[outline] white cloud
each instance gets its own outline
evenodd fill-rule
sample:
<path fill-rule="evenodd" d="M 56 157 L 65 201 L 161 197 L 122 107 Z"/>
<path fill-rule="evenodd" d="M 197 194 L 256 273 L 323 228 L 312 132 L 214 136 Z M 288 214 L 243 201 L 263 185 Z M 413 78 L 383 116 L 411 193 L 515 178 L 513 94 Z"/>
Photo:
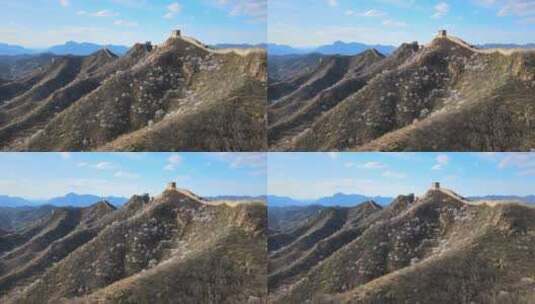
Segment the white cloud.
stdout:
<path fill-rule="evenodd" d="M 336 0 L 327 0 L 327 4 L 332 7 L 334 7 L 338 6 L 338 1 Z"/>
<path fill-rule="evenodd" d="M 380 162 L 374 161 L 370 161 L 372 162 L 368 162 L 361 165 L 358 167 L 365 169 L 383 169 L 387 167 L 386 164 Z"/>
<path fill-rule="evenodd" d="M 214 154 L 218 159 L 227 163 L 228 163 L 230 168 L 251 168 L 255 169 L 262 168 L 266 168 L 267 164 L 267 154 L 262 152 L 254 153 L 230 153 L 225 152 L 219 153 Z"/>
<path fill-rule="evenodd" d="M 139 8 L 144 6 L 147 5 L 149 0 L 110 0 L 115 3 L 129 7 Z"/>
<path fill-rule="evenodd" d="M 498 168 L 502 169 L 509 168 L 514 168 L 518 170 L 517 174 L 521 176 L 535 176 L 535 153 L 508 153 L 500 160 L 498 164 Z"/>
<path fill-rule="evenodd" d="M 81 167 L 86 167 L 90 165 L 86 162 L 80 162 L 76 164 L 78 165 L 76 166 Z"/>
<path fill-rule="evenodd" d="M 182 162 L 182 157 L 178 154 L 173 154 L 167 159 L 167 163 L 164 168 L 164 170 L 169 171 L 174 171 Z"/>
<path fill-rule="evenodd" d="M 110 10 L 105 9 L 91 14 L 89 15 L 96 17 L 111 17 L 118 16 L 119 14 L 114 12 Z"/>
<path fill-rule="evenodd" d="M 385 43 L 397 45 L 407 41 L 411 41 L 415 40 L 415 36 L 404 28 L 390 28 L 387 30 L 381 26 L 324 26 L 316 28 L 310 28 L 308 31 L 311 35 L 303 35 L 302 28 L 286 23 L 276 23 L 270 23 L 268 30 L 270 39 L 274 42 L 282 44 L 287 44 L 297 46 L 314 46 L 333 43 L 333 39 L 344 41 L 358 41 L 370 44 L 383 44 Z"/>
<path fill-rule="evenodd" d="M 167 6 L 167 11 L 165 15 L 164 16 L 165 19 L 171 19 L 173 18 L 182 11 L 182 7 L 178 2 L 174 2 Z"/>
<path fill-rule="evenodd" d="M 406 174 L 399 172 L 397 172 L 388 170 L 384 172 L 383 172 L 382 176 L 385 177 L 390 178 L 401 179 L 406 178 Z"/>
<path fill-rule="evenodd" d="M 100 170 L 109 170 L 114 168 L 114 165 L 110 162 L 109 162 L 103 161 L 105 162 L 100 162 L 93 166 L 93 168 Z"/>
<path fill-rule="evenodd" d="M 115 25 L 127 27 L 137 27 L 140 25 L 136 22 L 125 20 L 119 19 L 114 22 Z"/>
<path fill-rule="evenodd" d="M 70 0 L 59 0 L 60 5 L 64 7 L 70 6 Z"/>
<path fill-rule="evenodd" d="M 400 28 L 401 27 L 405 27 L 408 25 L 405 22 L 393 20 L 391 19 L 387 19 L 382 22 L 383 26 L 394 27 Z"/>
<path fill-rule="evenodd" d="M 446 154 L 441 154 L 436 157 L 436 163 L 432 168 L 432 170 L 441 170 L 446 166 L 448 165 L 450 159 L 449 158 Z"/>
<path fill-rule="evenodd" d="M 432 16 L 432 18 L 437 19 L 442 17 L 448 14 L 450 10 L 450 6 L 445 2 L 439 2 L 434 8 L 434 13 Z"/>
<path fill-rule="evenodd" d="M 117 171 L 114 175 L 115 177 L 129 179 L 137 179 L 141 177 L 139 174 L 133 173 L 126 171 Z"/>
<path fill-rule="evenodd" d="M 264 22 L 267 17 L 267 0 L 218 0 L 218 4 L 222 6 L 229 11 L 229 16 L 244 16 L 252 18 L 251 20 L 255 22 Z"/>
<path fill-rule="evenodd" d="M 84 10 L 80 10 L 76 12 L 77 15 L 82 16 L 102 17 L 114 17 L 119 15 L 119 14 L 107 9 L 106 9 L 91 13 Z"/>
<path fill-rule="evenodd" d="M 341 193 L 352 194 L 356 193 L 369 196 L 382 195 L 390 195 L 395 196 L 403 193 L 416 192 L 417 188 L 412 183 L 405 185 L 401 182 L 393 183 L 386 188 L 383 180 L 375 180 L 356 178 L 336 178 L 332 179 L 323 179 L 311 181 L 307 181 L 302 179 L 268 179 L 268 194 L 292 197 L 298 199 L 316 199 L 322 197 L 333 195 L 335 193 Z"/>
<path fill-rule="evenodd" d="M 502 7 L 498 13 L 498 16 L 506 16 L 511 15 L 523 17 L 533 15 L 535 15 L 535 1 L 531 0 L 510 0 L 506 5 Z"/>
<path fill-rule="evenodd" d="M 343 165 L 347 168 L 352 168 L 356 166 L 357 165 L 353 162 L 347 162 Z"/>
<path fill-rule="evenodd" d="M 327 156 L 332 159 L 337 159 L 339 155 L 339 153 L 337 152 L 327 152 Z"/>
<path fill-rule="evenodd" d="M 406 8 L 414 5 L 416 0 L 378 0 L 376 1 L 380 2 Z"/>
<path fill-rule="evenodd" d="M 476 3 L 481 5 L 488 6 L 492 5 L 496 3 L 496 0 L 474 0 Z"/>
<path fill-rule="evenodd" d="M 359 16 L 366 17 L 380 17 L 388 15 L 384 12 L 379 10 L 374 9 L 370 9 L 370 10 L 360 13 L 356 14 Z"/>

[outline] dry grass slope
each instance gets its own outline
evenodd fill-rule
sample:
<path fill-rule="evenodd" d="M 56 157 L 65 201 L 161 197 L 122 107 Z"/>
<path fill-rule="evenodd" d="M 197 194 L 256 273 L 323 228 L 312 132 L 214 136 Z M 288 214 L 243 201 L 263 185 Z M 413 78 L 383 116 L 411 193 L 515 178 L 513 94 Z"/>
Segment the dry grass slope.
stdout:
<path fill-rule="evenodd" d="M 148 44 L 137 44 L 125 56 L 118 58 L 106 49 L 86 57 L 65 56 L 58 59 L 44 69 L 24 78 L 14 80 L 0 85 L 0 132 L 0 145 L 3 150 L 29 151 L 86 151 L 90 150 L 167 151 L 244 151 L 261 150 L 266 147 L 265 110 L 267 91 L 266 53 L 260 50 L 211 50 L 191 38 L 175 37 L 156 47 Z"/>
<path fill-rule="evenodd" d="M 278 96 L 269 107 L 269 141 L 271 150 L 305 150 L 419 151 L 529 151 L 535 147 L 535 128 L 531 118 L 535 113 L 535 51 L 523 51 L 479 50 L 454 37 L 436 39 L 424 48 L 414 44 L 403 45 L 393 55 L 375 62 L 369 58 L 362 70 L 349 72 L 326 88 L 315 85 L 311 88 L 306 87 L 322 70 L 321 65 L 305 73 L 296 85 L 291 84 L 294 78 L 270 85 L 270 90 L 281 91 L 278 87 L 290 88 Z M 309 111 L 317 103 L 324 105 L 323 111 Z M 292 112 L 280 113 L 280 107 L 291 108 Z M 309 96 L 299 94 L 300 89 L 313 93 Z M 480 75 L 486 75 L 484 82 Z"/>
<path fill-rule="evenodd" d="M 303 225 L 306 229 L 297 228 L 299 235 L 274 250 L 270 248 L 270 303 L 277 303 L 488 303 L 531 303 L 535 295 L 535 264 L 530 257 L 535 251 L 534 208 L 512 203 L 490 204 L 474 204 L 454 195 L 441 191 L 429 191 L 424 197 L 400 196 L 389 206 L 384 209 L 357 207 L 335 231 L 316 239 L 313 246 L 303 246 L 299 240 L 312 236 L 322 230 L 314 218 Z M 289 266 L 278 261 L 285 254 L 292 254 L 293 265 Z M 321 262 L 303 264 L 315 254 Z M 333 212 L 331 208 L 324 211 Z"/>
<path fill-rule="evenodd" d="M 207 204 L 191 193 L 179 190 L 168 190 L 157 197 L 133 196 L 126 205 L 117 210 L 107 203 L 103 202 L 85 209 L 59 209 L 40 223 L 37 231 L 0 256 L 0 303 L 151 303 L 155 301 L 165 303 L 263 303 L 267 297 L 265 264 L 267 260 L 265 229 L 267 220 L 266 208 L 263 204 L 253 203 L 233 206 Z M 6 244 L 6 236 L 0 236 L 0 244 Z"/>

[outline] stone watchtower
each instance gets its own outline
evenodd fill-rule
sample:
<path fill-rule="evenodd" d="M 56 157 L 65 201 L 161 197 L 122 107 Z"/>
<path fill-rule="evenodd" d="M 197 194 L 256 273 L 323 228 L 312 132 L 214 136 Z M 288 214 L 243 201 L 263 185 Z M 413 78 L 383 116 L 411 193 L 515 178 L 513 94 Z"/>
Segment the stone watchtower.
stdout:
<path fill-rule="evenodd" d="M 431 188 L 433 190 L 440 190 L 440 183 L 438 182 L 433 182 Z"/>
<path fill-rule="evenodd" d="M 171 33 L 171 37 L 174 38 L 180 38 L 181 36 L 181 30 L 173 30 Z"/>
<path fill-rule="evenodd" d="M 442 29 L 443 30 L 439 30 L 438 33 L 437 37 L 440 38 L 446 38 L 447 36 L 447 31 Z"/>
<path fill-rule="evenodd" d="M 168 184 L 166 190 L 171 191 L 175 191 L 177 190 L 176 186 L 176 182 L 172 182 Z"/>

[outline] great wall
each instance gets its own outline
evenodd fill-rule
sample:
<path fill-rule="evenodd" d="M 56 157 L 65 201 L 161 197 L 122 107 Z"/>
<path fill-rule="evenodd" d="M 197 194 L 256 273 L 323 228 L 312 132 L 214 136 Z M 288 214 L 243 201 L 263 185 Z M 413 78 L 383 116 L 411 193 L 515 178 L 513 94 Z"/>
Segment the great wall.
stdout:
<path fill-rule="evenodd" d="M 535 52 L 535 49 L 510 48 L 509 49 L 503 48 L 492 48 L 484 49 L 476 47 L 457 37 L 449 35 L 446 30 L 439 30 L 437 35 L 435 39 L 447 39 L 455 43 L 476 53 L 484 54 L 488 54 L 499 53 L 507 56 L 511 55 L 515 53 L 524 52 Z M 430 45 L 426 46 L 427 47 Z"/>

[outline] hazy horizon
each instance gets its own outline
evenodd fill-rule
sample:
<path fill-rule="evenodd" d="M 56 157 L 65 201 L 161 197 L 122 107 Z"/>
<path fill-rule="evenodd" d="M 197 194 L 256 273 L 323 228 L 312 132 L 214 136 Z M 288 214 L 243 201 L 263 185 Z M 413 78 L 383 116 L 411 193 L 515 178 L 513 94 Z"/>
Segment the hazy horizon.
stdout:
<path fill-rule="evenodd" d="M 32 48 L 42 48 L 47 46 L 60 44 L 65 41 L 86 41 L 99 44 L 132 45 L 138 42 L 152 41 L 157 44 L 165 41 L 173 29 L 181 29 L 185 35 L 194 37 L 208 44 L 229 43 L 261 43 L 266 41 L 266 22 L 267 4 L 266 0 L 172 0 L 168 1 L 160 0 L 109 0 L 89 1 L 67 0 L 30 0 L 26 1 L 6 0 L 2 3 L 3 9 L 0 13 L 4 25 L 0 31 L 0 42 Z"/>
<path fill-rule="evenodd" d="M 530 153 L 347 153 L 329 152 L 331 153 L 268 153 L 268 194 L 303 200 L 312 200 L 323 197 L 327 197 L 337 193 L 365 195 L 369 197 L 378 196 L 394 197 L 405 194 L 423 195 L 430 187 L 432 182 L 440 182 L 444 188 L 450 189 L 465 197 L 500 195 L 522 196 L 535 195 L 532 186 L 535 182 L 535 154 Z"/>
<path fill-rule="evenodd" d="M 135 194 L 147 193 L 154 195 L 161 193 L 169 182 L 176 182 L 178 188 L 188 189 L 201 196 L 215 196 L 230 195 L 257 196 L 266 194 L 265 153 L 1 153 L 0 158 L 0 165 L 5 171 L 0 180 L 0 195 L 24 198 L 28 200 L 40 200 L 63 196 L 68 193 L 87 194 L 102 196 L 119 196 L 128 198 Z"/>
<path fill-rule="evenodd" d="M 286 1 L 282 0 L 270 0 L 268 11 L 268 42 L 273 43 L 291 45 L 302 47 L 327 44 L 333 41 L 356 41 L 368 44 L 380 44 L 399 45 L 405 42 L 419 41 L 421 43 L 427 43 L 433 39 L 439 29 L 446 29 L 453 35 L 464 39 L 473 44 L 490 44 L 499 43 L 524 44 L 535 43 L 533 35 L 535 28 L 535 0 L 470 0 L 466 1 L 458 0 L 425 1 L 417 0 L 373 0 L 357 3 L 347 0 L 323 0 L 319 1 L 307 0 Z"/>

